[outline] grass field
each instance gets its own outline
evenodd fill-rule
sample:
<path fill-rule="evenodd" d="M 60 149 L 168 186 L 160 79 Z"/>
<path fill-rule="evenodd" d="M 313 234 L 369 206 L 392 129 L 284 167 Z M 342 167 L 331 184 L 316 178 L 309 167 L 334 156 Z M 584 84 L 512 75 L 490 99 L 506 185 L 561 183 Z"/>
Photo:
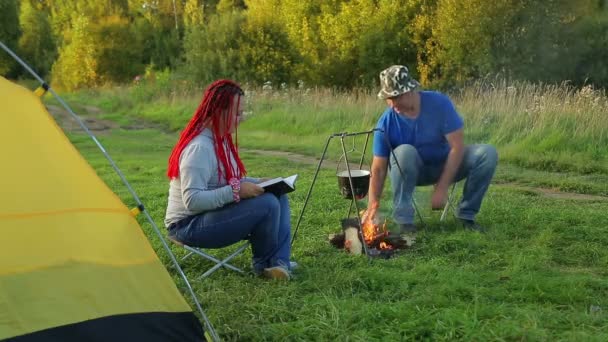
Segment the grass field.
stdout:
<path fill-rule="evenodd" d="M 588 163 L 587 167 L 578 166 L 560 154 L 569 149 L 555 150 L 548 165 L 567 166 L 562 170 L 542 168 L 542 153 L 530 153 L 529 159 L 505 158 L 501 163 L 478 218 L 490 231 L 484 235 L 465 231 L 450 217 L 445 223 L 439 223 L 439 214 L 429 211 L 428 189 L 420 189 L 417 198 L 427 225 L 421 233 L 415 247 L 390 260 L 368 260 L 364 257 L 350 256 L 330 246 L 326 236 L 339 231 L 341 218 L 346 216 L 349 202 L 340 197 L 335 176 L 339 151 L 334 145 L 328 157 L 327 167 L 321 170 L 294 246 L 293 257 L 301 266 L 292 282 L 282 283 L 220 271 L 204 281 L 194 281 L 193 286 L 216 330 L 224 340 L 362 341 L 435 340 L 531 340 L 608 341 L 608 175 L 605 155 L 593 161 L 586 152 L 572 153 Z M 155 121 L 161 127 L 132 130 L 115 129 L 101 132 L 98 137 L 123 171 L 160 227 L 164 216 L 168 185 L 165 175 L 166 159 L 178 135 L 169 128 L 179 127 L 192 111 L 184 104 L 174 104 L 185 111 L 180 118 L 159 119 L 177 112 L 171 101 L 155 106 L 132 105 L 130 115 L 104 97 L 84 102 L 87 96 L 80 94 L 70 99 L 77 109 L 92 103 L 103 108 L 103 118 L 128 126 L 135 120 Z M 263 101 L 253 104 L 254 112 L 240 130 L 239 141 L 246 147 L 296 151 L 318 157 L 328 134 L 344 127 L 353 130 L 372 125 L 374 105 L 370 104 L 369 118 L 358 120 L 347 117 L 349 99 L 342 100 L 346 110 L 328 113 L 322 98 L 318 103 L 309 103 L 298 112 L 297 99 L 282 105 L 294 110 L 287 114 L 279 102 Z M 291 196 L 293 223 L 300 213 L 315 170 L 315 164 L 288 162 L 282 158 L 244 152 L 242 156 L 251 176 L 278 176 L 299 173 L 298 188 Z M 69 137 L 106 182 L 130 207 L 135 204 L 107 162 L 87 136 L 73 132 Z M 203 261 L 194 259 L 184 263 L 186 273 L 194 279 L 207 265 Z M 168 258 L 148 223 L 141 223 L 159 255 L 167 265 Z M 250 252 L 236 259 L 236 264 L 248 268 Z M 589 128 L 585 139 L 604 134 Z M 296 134 L 284 129 L 290 123 L 299 127 Z M 526 145 L 506 144 L 504 150 L 521 148 Z M 179 287 L 185 289 L 181 279 L 171 271 Z M 389 204 L 385 202 L 384 215 L 390 216 Z M 473 132 L 471 136 L 478 140 L 487 140 Z M 177 255 L 183 255 L 183 251 L 173 248 Z M 336 103 L 326 99 L 331 108 Z"/>

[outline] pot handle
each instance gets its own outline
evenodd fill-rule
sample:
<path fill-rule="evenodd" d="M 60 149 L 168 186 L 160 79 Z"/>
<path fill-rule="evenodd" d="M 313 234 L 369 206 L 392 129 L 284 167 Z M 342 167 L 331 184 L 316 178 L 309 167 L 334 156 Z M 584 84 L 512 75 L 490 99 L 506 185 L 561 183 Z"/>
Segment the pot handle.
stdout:
<path fill-rule="evenodd" d="M 344 158 L 346 164 L 347 160 L 346 159 L 346 155 L 342 154 L 339 159 L 337 163 L 336 170 L 336 176 L 338 173 L 338 171 L 341 163 Z M 359 162 L 358 169 L 362 169 L 364 159 L 365 155 L 364 154 L 361 156 L 361 160 Z M 349 152 L 353 152 L 357 150 L 353 150 Z M 371 172 L 371 166 L 370 168 L 370 174 Z M 348 170 L 348 168 L 345 168 L 345 170 Z M 352 172 L 352 169 L 351 170 Z"/>

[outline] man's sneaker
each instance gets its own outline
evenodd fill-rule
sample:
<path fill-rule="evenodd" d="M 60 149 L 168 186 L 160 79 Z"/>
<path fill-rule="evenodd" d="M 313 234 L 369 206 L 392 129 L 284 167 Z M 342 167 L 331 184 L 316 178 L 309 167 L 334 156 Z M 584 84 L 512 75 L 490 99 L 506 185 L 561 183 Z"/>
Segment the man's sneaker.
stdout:
<path fill-rule="evenodd" d="M 400 235 L 401 239 L 405 242 L 408 247 L 410 247 L 414 245 L 416 241 L 416 237 L 417 229 L 415 225 L 413 224 L 400 224 Z"/>
<path fill-rule="evenodd" d="M 402 233 L 400 234 L 400 238 L 404 241 L 407 247 L 412 247 L 416 242 L 416 237 L 417 233 L 415 232 L 410 232 L 408 233 Z"/>
<path fill-rule="evenodd" d="M 289 269 L 292 271 L 298 268 L 299 266 L 299 264 L 298 263 L 294 261 L 290 261 L 289 265 Z"/>
<path fill-rule="evenodd" d="M 400 233 L 416 233 L 417 231 L 417 229 L 415 225 L 410 223 L 411 224 L 399 224 L 400 228 Z"/>
<path fill-rule="evenodd" d="M 289 272 L 285 267 L 281 266 L 273 266 L 275 267 L 266 268 L 264 269 L 263 274 L 266 278 L 271 279 L 286 280 L 290 280 L 291 276 Z"/>
<path fill-rule="evenodd" d="M 464 228 L 469 230 L 478 232 L 483 233 L 487 232 L 486 231 L 486 229 L 482 226 L 478 224 L 473 220 L 461 219 L 459 219 L 461 222 Z"/>

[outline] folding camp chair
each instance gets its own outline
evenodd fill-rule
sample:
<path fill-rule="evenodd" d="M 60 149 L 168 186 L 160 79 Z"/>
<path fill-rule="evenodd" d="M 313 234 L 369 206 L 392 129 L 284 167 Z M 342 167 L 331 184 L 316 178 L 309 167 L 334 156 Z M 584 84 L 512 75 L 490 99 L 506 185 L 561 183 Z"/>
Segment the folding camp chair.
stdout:
<path fill-rule="evenodd" d="M 176 240 L 169 236 L 168 239 L 177 245 L 188 251 L 188 253 L 180 260 L 183 261 L 193 255 L 197 255 L 214 263 L 212 267 L 207 270 L 200 276 L 196 279 L 202 279 L 207 277 L 222 267 L 235 271 L 244 275 L 246 272 L 239 268 L 229 263 L 231 260 L 244 252 L 250 244 L 250 242 L 246 241 L 239 245 L 236 250 L 226 257 L 221 259 L 208 253 L 209 249 L 205 249 L 197 247 L 193 247 Z"/>

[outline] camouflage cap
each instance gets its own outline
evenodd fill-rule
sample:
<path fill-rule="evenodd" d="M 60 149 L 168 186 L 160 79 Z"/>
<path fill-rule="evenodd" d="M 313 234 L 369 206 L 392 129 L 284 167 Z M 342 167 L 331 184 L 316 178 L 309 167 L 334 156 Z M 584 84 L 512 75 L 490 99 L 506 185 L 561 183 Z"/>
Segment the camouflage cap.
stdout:
<path fill-rule="evenodd" d="M 415 89 L 420 86 L 419 82 L 412 78 L 411 77 L 407 67 L 400 65 L 394 65 L 380 72 L 380 77 L 381 89 L 377 96 L 381 99 L 385 99 L 397 96 Z"/>

